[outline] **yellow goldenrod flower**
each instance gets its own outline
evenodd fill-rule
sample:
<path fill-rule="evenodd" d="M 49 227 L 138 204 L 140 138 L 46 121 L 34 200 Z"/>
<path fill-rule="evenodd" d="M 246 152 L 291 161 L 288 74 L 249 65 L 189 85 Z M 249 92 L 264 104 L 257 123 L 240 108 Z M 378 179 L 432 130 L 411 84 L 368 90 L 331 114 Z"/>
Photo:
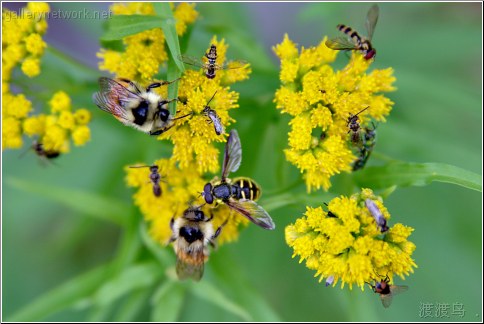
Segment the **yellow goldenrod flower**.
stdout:
<path fill-rule="evenodd" d="M 319 277 L 320 282 L 325 278 L 332 278 L 334 287 L 340 279 L 342 289 L 346 283 L 351 287 L 355 284 L 363 289 L 366 282 L 380 281 L 382 276 L 388 275 L 391 280 L 396 274 L 403 279 L 415 270 L 417 266 L 411 256 L 416 247 L 413 243 L 407 240 L 414 229 L 398 223 L 391 227 L 383 234 L 374 217 L 364 203 L 369 198 L 378 208 L 386 221 L 390 219 L 390 214 L 383 204 L 381 197 L 375 196 L 371 189 L 362 189 L 361 193 L 355 194 L 350 197 L 340 196 L 330 201 L 326 211 L 321 207 L 313 208 L 307 207 L 306 213 L 293 224 L 286 227 L 285 231 L 286 243 L 294 249 L 293 257 L 300 256 L 300 263 L 306 260 L 306 266 L 312 270 L 316 270 L 315 277 Z"/>
<path fill-rule="evenodd" d="M 29 2 L 27 5 L 27 9 L 33 13 L 38 14 L 44 14 L 49 12 L 50 10 L 48 3 L 42 2 Z"/>
<path fill-rule="evenodd" d="M 49 104 L 51 108 L 51 112 L 54 113 L 65 111 L 70 111 L 71 109 L 71 100 L 69 96 L 63 91 L 59 91 L 54 94 L 52 98 L 49 102 Z"/>
<path fill-rule="evenodd" d="M 137 81 L 144 84 L 152 81 L 159 70 L 160 66 L 168 60 L 168 55 L 165 46 L 165 36 L 163 32 L 160 28 L 156 28 L 133 35 L 125 37 L 123 41 L 125 48 L 122 52 L 110 50 L 101 49 L 97 56 L 103 60 L 99 64 L 100 70 L 105 70 L 116 75 L 116 77 L 121 77 Z M 194 10 L 195 4 L 181 3 L 175 7 L 174 14 L 177 21 L 176 26 L 178 35 L 183 35 L 186 30 L 186 25 L 194 22 L 199 14 Z M 152 15 L 156 14 L 152 3 L 132 3 L 118 3 L 111 6 L 112 12 L 117 15 L 133 15 L 137 14 Z"/>
<path fill-rule="evenodd" d="M 202 178 L 194 166 L 189 167 L 183 170 L 179 169 L 173 161 L 169 159 L 161 159 L 154 162 L 159 168 L 159 173 L 164 181 L 160 182 L 162 193 L 160 197 L 153 195 L 153 186 L 149 179 L 150 172 L 149 168 L 125 168 L 126 174 L 126 181 L 128 186 L 137 188 L 134 198 L 135 203 L 140 209 L 145 218 L 150 224 L 150 235 L 158 242 L 163 245 L 167 244 L 172 234 L 170 227 L 170 221 L 172 217 L 176 218 L 182 215 L 184 210 L 188 208 L 189 204 L 196 206 L 202 205 L 203 201 L 200 197 L 200 192 L 207 181 Z M 248 222 L 245 218 L 233 212 L 226 206 L 222 204 L 215 207 L 208 205 L 202 206 L 202 211 L 209 217 L 213 214 L 213 225 L 215 229 L 225 222 L 227 222 L 217 240 L 218 243 L 230 242 L 237 239 L 241 227 L 247 226 Z"/>
<path fill-rule="evenodd" d="M 23 131 L 26 135 L 31 136 L 38 135 L 38 136 L 42 135 L 45 131 L 46 119 L 46 115 L 42 114 L 39 115 L 30 117 L 29 117 L 24 120 L 23 125 Z"/>
<path fill-rule="evenodd" d="M 61 111 L 57 122 L 60 126 L 67 130 L 72 130 L 75 126 L 75 122 L 74 115 L 69 111 Z"/>
<path fill-rule="evenodd" d="M 33 55 L 39 56 L 42 55 L 44 50 L 46 46 L 46 44 L 42 39 L 40 35 L 36 33 L 32 33 L 25 39 L 25 43 L 27 51 Z"/>
<path fill-rule="evenodd" d="M 173 14 L 176 20 L 176 30 L 178 35 L 182 35 L 186 32 L 187 24 L 191 24 L 194 23 L 198 16 L 198 12 L 195 9 L 195 4 L 183 3 L 179 3 L 176 7 Z"/>
<path fill-rule="evenodd" d="M 225 142 L 225 136 L 216 134 L 213 125 L 203 111 L 209 100 L 213 97 L 209 105 L 217 114 L 223 126 L 227 127 L 234 121 L 229 115 L 230 110 L 238 107 L 237 103 L 239 94 L 227 86 L 238 77 L 231 76 L 234 70 L 243 70 L 236 75 L 247 78 L 250 71 L 249 66 L 238 69 L 217 71 L 217 76 L 213 79 L 208 79 L 202 68 L 198 71 L 187 70 L 179 82 L 179 97 L 181 101 L 177 106 L 177 116 L 188 116 L 175 122 L 175 127 L 159 136 L 159 139 L 169 139 L 174 145 L 172 159 L 178 163 L 180 168 L 184 169 L 190 166 L 195 166 L 199 173 L 209 172 L 214 173 L 219 170 L 219 152 L 212 142 Z M 216 45 L 218 57 L 222 58 L 219 64 L 223 64 L 227 47 L 224 40 L 218 41 L 214 36 L 210 44 Z"/>
<path fill-rule="evenodd" d="M 85 125 L 81 125 L 79 126 L 74 128 L 72 132 L 72 138 L 74 145 L 78 146 L 82 146 L 83 145 L 90 140 L 90 128 Z"/>
<path fill-rule="evenodd" d="M 82 108 L 77 110 L 74 112 L 74 117 L 77 125 L 86 125 L 90 122 L 91 118 L 91 112 L 86 109 Z"/>
<path fill-rule="evenodd" d="M 339 51 L 326 47 L 326 37 L 315 47 L 303 48 L 299 51 L 296 44 L 286 34 L 282 43 L 272 48 L 281 61 L 280 79 L 282 84 L 275 94 L 276 108 L 294 117 L 289 123 L 291 127 L 288 137 L 289 148 L 285 150 L 286 159 L 300 169 L 309 191 L 321 188 L 328 190 L 331 185 L 330 177 L 341 172 L 350 172 L 354 163 L 359 158 L 355 155 L 359 152 L 360 144 L 353 141 L 348 127 L 349 117 L 369 107 L 358 116 L 361 129 L 368 128 L 372 120 L 384 122 L 394 103 L 380 93 L 396 90 L 392 85 L 395 80 L 392 69 L 376 70 L 366 73 L 372 61 L 364 59 L 360 53 L 354 52 L 347 66 L 341 70 L 334 70 L 330 64 L 334 62 Z"/>
<path fill-rule="evenodd" d="M 36 58 L 31 57 L 27 57 L 23 62 L 21 66 L 21 69 L 24 74 L 31 78 L 36 76 L 40 74 L 40 60 Z"/>

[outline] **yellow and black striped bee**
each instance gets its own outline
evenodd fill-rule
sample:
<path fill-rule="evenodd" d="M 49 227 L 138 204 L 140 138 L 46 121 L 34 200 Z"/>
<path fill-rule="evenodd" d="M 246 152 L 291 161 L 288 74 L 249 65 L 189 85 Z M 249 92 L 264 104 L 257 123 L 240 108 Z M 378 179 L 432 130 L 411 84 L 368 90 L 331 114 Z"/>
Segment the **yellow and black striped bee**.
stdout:
<path fill-rule="evenodd" d="M 225 147 L 225 152 L 221 180 L 215 179 L 205 185 L 202 194 L 206 203 L 211 204 L 215 202 L 223 203 L 233 210 L 247 218 L 255 224 L 265 229 L 272 230 L 276 227 L 269 214 L 251 198 L 258 199 L 261 194 L 260 186 L 251 179 L 247 178 L 236 178 L 232 181 L 227 178 L 230 172 L 235 172 L 241 164 L 242 152 L 240 140 L 236 130 L 231 130 L 230 134 Z"/>
<path fill-rule="evenodd" d="M 367 34 L 366 38 L 359 35 L 357 31 L 348 26 L 341 24 L 337 25 L 338 30 L 346 34 L 351 40 L 343 37 L 339 37 L 332 39 L 326 41 L 326 46 L 332 49 L 337 50 L 357 50 L 361 52 L 366 60 L 374 58 L 376 54 L 376 50 L 372 46 L 371 42 L 376 24 L 378 20 L 379 13 L 379 9 L 377 5 L 373 5 L 369 10 L 367 16 L 366 24 Z"/>
<path fill-rule="evenodd" d="M 183 216 L 176 219 L 172 218 L 170 223 L 170 227 L 172 231 L 172 236 L 169 243 L 174 242 L 174 249 L 177 256 L 176 271 L 179 279 L 191 278 L 197 282 L 202 278 L 204 269 L 204 263 L 208 260 L 209 252 L 208 245 L 216 248 L 216 239 L 220 234 L 225 223 L 215 230 L 214 229 L 211 221 L 213 217 L 207 218 L 201 208 L 204 205 L 196 207 L 190 207 L 183 212 Z"/>
<path fill-rule="evenodd" d="M 115 80 L 105 77 L 99 78 L 100 90 L 93 95 L 93 101 L 99 108 L 111 114 L 117 119 L 124 124 L 135 128 L 151 135 L 159 135 L 172 127 L 175 120 L 189 116 L 191 114 L 175 118 L 172 116 L 167 108 L 167 104 L 178 99 L 164 100 L 161 96 L 151 90 L 158 87 L 175 82 L 176 80 L 170 82 L 166 81 L 153 83 L 144 88 L 134 82 L 127 79 L 119 79 Z"/>
<path fill-rule="evenodd" d="M 375 282 L 375 286 L 369 283 L 366 283 L 371 287 L 374 292 L 379 294 L 383 305 L 386 309 L 390 306 L 394 295 L 404 292 L 408 290 L 408 286 L 402 285 L 389 285 L 390 280 L 387 274 L 384 279 L 379 281 L 380 282 Z"/>
<path fill-rule="evenodd" d="M 237 60 L 229 61 L 221 65 L 216 63 L 217 57 L 217 52 L 216 45 L 212 44 L 209 50 L 209 52 L 204 54 L 207 60 L 206 64 L 204 61 L 198 58 L 186 55 L 181 55 L 177 58 L 186 64 L 199 68 L 203 68 L 205 70 L 205 74 L 207 78 L 211 79 L 215 78 L 216 74 L 216 70 L 231 69 L 235 69 L 245 67 L 248 63 L 242 60 Z"/>

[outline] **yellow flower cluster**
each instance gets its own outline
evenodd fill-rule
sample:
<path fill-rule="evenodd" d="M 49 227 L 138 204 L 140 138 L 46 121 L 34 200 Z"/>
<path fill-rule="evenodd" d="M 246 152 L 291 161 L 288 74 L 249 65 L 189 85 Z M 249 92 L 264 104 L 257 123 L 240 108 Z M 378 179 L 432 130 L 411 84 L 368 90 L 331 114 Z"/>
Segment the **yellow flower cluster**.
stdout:
<path fill-rule="evenodd" d="M 163 32 L 160 28 L 156 28 L 123 38 L 123 43 L 125 47 L 124 51 L 120 52 L 108 49 L 101 49 L 97 56 L 103 60 L 99 65 L 99 69 L 111 72 L 117 76 L 144 83 L 151 82 L 154 75 L 158 73 L 160 65 L 168 60 L 168 55 L 165 48 L 165 36 Z M 176 20 L 176 29 L 179 36 L 183 35 L 187 28 L 187 24 L 193 23 L 199 15 L 195 8 L 195 4 L 181 3 L 174 7 L 174 16 Z M 152 3 L 143 3 L 132 2 L 128 3 L 118 3 L 111 6 L 112 12 L 117 15 L 132 15 L 136 14 L 151 15 L 155 15 L 155 10 Z"/>
<path fill-rule="evenodd" d="M 2 132 L 2 150 L 8 148 L 19 148 L 23 146 L 22 135 L 22 123 L 32 109 L 32 103 L 22 94 L 11 94 L 10 89 L 11 76 L 15 67 L 20 66 L 23 73 L 29 77 L 37 76 L 40 72 L 40 59 L 43 54 L 46 45 L 41 36 L 47 31 L 47 25 L 44 14 L 49 12 L 49 4 L 41 2 L 28 3 L 21 16 L 7 9 L 3 9 L 2 14 L 2 118 L 3 125 Z"/>
<path fill-rule="evenodd" d="M 289 148 L 285 150 L 286 159 L 300 169 L 305 180 L 308 192 L 322 187 L 325 191 L 331 186 L 330 177 L 344 171 L 348 172 L 352 170 L 352 165 L 358 158 L 352 153 L 355 148 L 351 141 L 348 126 L 349 117 L 356 114 L 365 108 L 370 107 L 358 116 L 362 128 L 372 120 L 384 122 L 394 103 L 379 93 L 395 90 L 392 84 L 395 80 L 393 76 L 393 69 L 375 70 L 368 74 L 366 73 L 372 60 L 365 60 L 361 53 L 354 52 L 347 66 L 341 70 L 335 71 L 330 64 L 334 62 L 339 51 L 332 50 L 325 45 L 326 37 L 316 47 L 304 48 L 299 51 L 296 44 L 286 34 L 282 43 L 272 48 L 281 61 L 280 78 L 282 85 L 276 92 L 274 100 L 278 109 L 292 116 L 290 123 L 291 129 L 288 135 Z"/>
<path fill-rule="evenodd" d="M 320 281 L 326 278 L 334 278 L 333 287 L 340 279 L 342 289 L 345 284 L 349 284 L 351 290 L 353 283 L 364 289 L 365 282 L 381 281 L 381 276 L 388 275 L 391 280 L 395 274 L 404 279 L 404 275 L 408 276 L 417 266 L 411 256 L 416 247 L 413 243 L 407 240 L 414 228 L 397 223 L 382 235 L 373 216 L 365 205 L 365 200 L 370 199 L 374 202 L 386 220 L 390 219 L 390 214 L 383 204 L 381 197 L 377 196 L 369 189 L 362 189 L 361 193 L 354 194 L 350 197 L 341 196 L 334 199 L 328 204 L 326 212 L 322 207 L 315 208 L 307 207 L 304 217 L 297 219 L 295 223 L 286 227 L 285 234 L 287 244 L 294 249 L 293 257 L 300 256 L 300 262 L 306 260 L 306 265 L 309 269 L 317 271 L 315 277 L 320 276 Z"/>
<path fill-rule="evenodd" d="M 159 243 L 166 243 L 171 235 L 169 223 L 172 216 L 180 216 L 187 207 L 189 202 L 196 206 L 204 204 L 204 200 L 199 197 L 203 187 L 210 179 L 204 178 L 205 172 L 218 173 L 220 169 L 221 154 L 213 143 L 226 141 L 226 135 L 216 135 L 213 125 L 203 111 L 209 100 L 215 95 L 209 105 L 211 109 L 215 110 L 225 128 L 235 121 L 229 115 L 229 110 L 236 108 L 239 95 L 236 91 L 230 91 L 229 85 L 235 82 L 247 79 L 251 71 L 249 65 L 242 68 L 218 70 L 214 79 L 207 78 L 203 69 L 197 70 L 187 70 L 179 82 L 179 102 L 177 106 L 177 116 L 189 115 L 176 121 L 173 127 L 157 138 L 161 140 L 168 139 L 174 144 L 171 158 L 156 161 L 155 164 L 159 166 L 159 174 L 164 175 L 167 182 L 162 184 L 162 200 L 152 193 L 152 185 L 149 181 L 149 168 L 127 168 L 127 182 L 129 186 L 140 187 L 134 195 L 135 204 L 139 206 L 146 219 L 151 222 L 151 234 Z M 217 206 L 207 205 L 202 208 L 208 218 L 212 212 L 214 214 L 213 225 L 215 229 L 223 223 L 227 221 L 217 241 L 219 244 L 237 240 L 240 227 L 247 226 L 248 220 L 232 211 L 225 205 L 221 204 Z M 219 41 L 214 36 L 209 44 L 217 47 L 217 65 L 223 65 L 226 60 L 225 56 L 228 46 L 223 39 Z M 159 89 L 165 92 L 161 95 L 166 97 L 166 87 Z"/>
<path fill-rule="evenodd" d="M 133 197 L 136 205 L 138 205 L 145 219 L 151 223 L 150 230 L 150 235 L 158 242 L 162 244 L 167 244 L 172 234 L 170 227 L 170 221 L 172 217 L 178 217 L 182 215 L 184 210 L 188 208 L 188 202 L 195 206 L 202 205 L 204 201 L 200 198 L 200 194 L 206 182 L 195 167 L 189 167 L 183 170 L 179 169 L 174 161 L 170 159 L 159 159 L 153 164 L 158 166 L 158 171 L 164 181 L 160 181 L 160 186 L 162 190 L 162 196 L 156 197 L 153 193 L 153 184 L 149 182 L 149 178 L 150 172 L 149 168 L 134 168 L 126 167 L 126 181 L 128 186 L 138 188 Z M 238 237 L 239 227 L 248 225 L 248 220 L 232 212 L 227 206 L 222 204 L 216 207 L 205 205 L 202 209 L 208 219 L 213 214 L 213 225 L 215 229 L 227 221 L 217 240 L 219 244 L 236 240 Z"/>
<path fill-rule="evenodd" d="M 42 35 L 47 31 L 47 24 L 44 14 L 50 11 L 48 3 L 34 3 L 28 3 L 27 7 L 23 9 L 22 15 L 18 15 L 14 12 L 7 9 L 2 10 L 2 83 L 9 82 L 12 71 L 17 65 L 21 65 L 21 69 L 24 74 L 30 77 L 37 76 L 40 72 L 40 58 L 43 54 L 46 44 L 42 39 Z"/>
<path fill-rule="evenodd" d="M 90 122 L 91 114 L 87 109 L 79 109 L 73 112 L 71 106 L 71 99 L 66 93 L 60 91 L 55 93 L 49 103 L 51 114 L 40 114 L 36 116 L 27 117 L 23 122 L 23 131 L 26 135 L 37 137 L 39 142 L 42 143 L 45 151 L 63 153 L 69 152 L 69 138 L 71 138 L 75 146 L 83 146 L 90 138 L 90 128 L 86 125 Z"/>
<path fill-rule="evenodd" d="M 174 145 L 172 159 L 179 164 L 179 168 L 184 169 L 194 166 L 200 174 L 207 172 L 216 173 L 219 169 L 219 151 L 212 142 L 226 142 L 226 137 L 215 133 L 214 126 L 207 117 L 203 114 L 203 110 L 210 98 L 215 95 L 209 105 L 211 109 L 215 110 L 223 125 L 227 127 L 234 121 L 229 115 L 229 110 L 236 108 L 239 94 L 229 88 L 229 84 L 242 80 L 247 79 L 251 71 L 248 64 L 245 68 L 221 70 L 217 71 L 214 79 L 208 79 L 202 69 L 197 71 L 187 70 L 179 82 L 179 97 L 181 102 L 177 105 L 178 115 L 182 116 L 190 114 L 188 118 L 180 119 L 172 129 L 163 134 L 158 138 L 171 140 Z M 223 39 L 219 41 L 214 36 L 210 43 L 217 47 L 217 64 L 223 65 L 226 59 L 225 54 L 228 47 Z"/>

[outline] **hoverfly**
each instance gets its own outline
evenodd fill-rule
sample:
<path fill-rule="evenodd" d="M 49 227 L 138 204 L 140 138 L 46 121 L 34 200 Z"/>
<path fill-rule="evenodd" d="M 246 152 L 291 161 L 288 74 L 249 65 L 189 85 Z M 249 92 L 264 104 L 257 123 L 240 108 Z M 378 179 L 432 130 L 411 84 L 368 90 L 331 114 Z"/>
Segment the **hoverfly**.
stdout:
<path fill-rule="evenodd" d="M 338 30 L 339 30 L 348 36 L 351 40 L 343 37 L 339 37 L 332 39 L 326 41 L 326 46 L 332 49 L 337 50 L 357 50 L 361 52 L 366 60 L 374 58 L 376 54 L 376 50 L 372 46 L 371 42 L 373 35 L 374 29 L 378 20 L 379 13 L 379 9 L 377 5 L 373 5 L 369 10 L 367 16 L 366 24 L 367 34 L 366 38 L 359 35 L 357 31 L 348 26 L 341 24 L 337 25 Z"/>
<path fill-rule="evenodd" d="M 216 74 L 216 70 L 230 69 L 234 69 L 241 68 L 247 65 L 247 62 L 242 60 L 236 60 L 227 62 L 221 65 L 216 63 L 217 57 L 217 52 L 216 45 L 212 44 L 208 52 L 204 54 L 204 57 L 207 58 L 208 62 L 204 62 L 204 61 L 195 57 L 190 56 L 186 55 L 179 55 L 178 59 L 186 64 L 200 68 L 205 69 L 205 74 L 207 78 L 211 79 L 215 78 Z"/>
<path fill-rule="evenodd" d="M 215 240 L 220 234 L 225 223 L 223 224 L 214 231 L 212 223 L 213 214 L 210 218 L 206 218 L 204 213 L 200 208 L 204 205 L 196 207 L 190 207 L 183 212 L 183 216 L 176 219 L 172 218 L 170 222 L 170 227 L 172 231 L 172 236 L 169 243 L 174 242 L 174 249 L 177 256 L 176 271 L 179 279 L 182 280 L 187 278 L 191 278 L 196 281 L 199 281 L 203 275 L 204 268 L 204 264 L 208 259 L 209 253 L 208 244 L 215 248 Z"/>
<path fill-rule="evenodd" d="M 379 294 L 383 305 L 386 309 L 390 306 L 392 302 L 393 296 L 408 290 L 408 286 L 402 285 L 389 285 L 390 280 L 388 274 L 384 279 L 379 282 L 375 281 L 375 285 L 368 283 L 367 284 L 371 287 L 374 292 Z"/>
<path fill-rule="evenodd" d="M 375 220 L 381 232 L 382 233 L 387 232 L 389 229 L 385 218 L 383 214 L 373 200 L 369 199 L 365 199 L 365 205 L 368 210 Z"/>
<path fill-rule="evenodd" d="M 232 181 L 227 178 L 230 172 L 235 172 L 241 164 L 242 152 L 240 140 L 236 130 L 231 130 L 225 148 L 225 152 L 222 170 L 221 180 L 213 180 L 205 185 L 202 194 L 207 204 L 211 204 L 215 201 L 224 203 L 230 208 L 241 214 L 255 224 L 265 229 L 273 230 L 275 226 L 269 214 L 251 198 L 256 199 L 260 196 L 260 188 L 252 179 L 246 178 L 237 178 Z"/>
<path fill-rule="evenodd" d="M 148 168 L 150 169 L 150 173 L 149 178 L 153 186 L 153 193 L 156 197 L 160 197 L 162 193 L 162 189 L 160 185 L 160 181 L 162 181 L 161 176 L 158 171 L 159 169 L 158 165 L 154 165 L 148 166 L 145 165 L 141 166 L 130 166 L 130 168 Z"/>
<path fill-rule="evenodd" d="M 357 160 L 353 164 L 352 171 L 356 171 L 363 168 L 366 164 L 371 154 L 376 143 L 376 127 L 373 123 L 373 129 L 368 128 L 364 128 L 364 133 L 362 138 L 363 140 L 363 144 L 359 151 L 359 156 Z"/>
<path fill-rule="evenodd" d="M 360 135 L 360 126 L 359 119 L 358 115 L 363 112 L 370 107 L 368 105 L 367 107 L 360 111 L 356 114 L 354 115 L 350 113 L 350 115 L 347 120 L 347 124 L 348 128 L 349 128 L 348 133 L 352 132 L 351 137 L 351 141 L 355 144 L 359 144 L 361 140 Z"/>
<path fill-rule="evenodd" d="M 226 132 L 225 131 L 225 130 L 220 119 L 220 118 L 214 109 L 210 108 L 209 104 L 213 99 L 217 92 L 217 90 L 207 103 L 204 108 L 202 112 L 205 116 L 209 118 L 206 122 L 213 123 L 216 135 L 220 135 Z"/>
<path fill-rule="evenodd" d="M 170 81 L 156 82 L 149 85 L 146 89 L 134 82 L 126 79 L 119 79 L 115 80 L 102 76 L 99 80 L 101 90 L 93 94 L 93 101 L 99 108 L 111 114 L 117 119 L 124 124 L 135 128 L 151 135 L 159 135 L 173 127 L 174 121 L 189 116 L 189 115 L 173 118 L 167 108 L 167 104 L 178 99 L 166 100 L 151 90 L 160 86 L 172 83 L 178 80 Z"/>

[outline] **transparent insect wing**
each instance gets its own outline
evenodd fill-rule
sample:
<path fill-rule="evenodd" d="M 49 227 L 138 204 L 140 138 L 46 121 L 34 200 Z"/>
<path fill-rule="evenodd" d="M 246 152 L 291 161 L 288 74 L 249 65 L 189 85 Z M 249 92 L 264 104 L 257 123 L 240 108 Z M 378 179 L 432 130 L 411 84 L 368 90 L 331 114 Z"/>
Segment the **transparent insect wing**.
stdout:
<path fill-rule="evenodd" d="M 356 45 L 353 42 L 346 38 L 342 37 L 337 37 L 332 39 L 328 39 L 325 44 L 326 44 L 326 46 L 334 50 L 352 50 L 356 49 Z"/>
<path fill-rule="evenodd" d="M 191 278 L 196 281 L 198 281 L 202 278 L 204 270 L 204 261 L 203 246 L 199 249 L 193 250 L 192 253 L 184 255 L 179 254 L 177 257 L 176 269 L 177 275 L 180 280 Z"/>
<path fill-rule="evenodd" d="M 390 285 L 390 290 L 392 295 L 396 295 L 407 291 L 409 288 L 408 286 L 404 285 Z"/>
<path fill-rule="evenodd" d="M 271 230 L 275 229 L 275 225 L 272 219 L 268 213 L 260 206 L 252 200 L 244 199 L 237 200 L 229 200 L 227 203 L 228 206 L 237 212 L 241 214 L 247 218 L 253 223 L 265 229 Z"/>
<path fill-rule="evenodd" d="M 243 60 L 234 60 L 226 62 L 223 66 L 224 69 L 235 69 L 242 68 L 246 66 L 247 66 L 248 62 Z"/>
<path fill-rule="evenodd" d="M 369 10 L 367 16 L 366 24 L 367 34 L 368 40 L 372 41 L 371 40 L 373 36 L 374 30 L 378 20 L 379 14 L 379 8 L 375 3 Z"/>
<path fill-rule="evenodd" d="M 198 58 L 192 56 L 184 55 L 179 55 L 178 58 L 181 61 L 186 64 L 187 64 L 201 68 L 204 68 L 206 65 L 203 61 Z"/>
<path fill-rule="evenodd" d="M 234 129 L 232 129 L 229 136 L 226 144 L 225 149 L 224 161 L 222 171 L 222 181 L 226 178 L 230 172 L 235 172 L 239 167 L 241 163 L 242 156 L 242 152 L 240 140 L 237 131 Z"/>
<path fill-rule="evenodd" d="M 220 135 L 224 133 L 225 131 L 224 126 L 223 126 L 219 117 L 216 113 L 215 111 L 211 111 L 208 115 L 208 116 L 211 120 L 213 122 L 215 131 L 217 135 Z"/>
<path fill-rule="evenodd" d="M 112 114 L 116 117 L 120 119 L 128 120 L 126 108 L 125 110 L 124 106 L 132 100 L 141 100 L 141 98 L 136 94 L 130 91 L 125 87 L 119 83 L 114 80 L 104 77 L 99 78 L 100 91 L 93 94 L 93 99 L 94 103 L 101 109 L 107 112 Z"/>
<path fill-rule="evenodd" d="M 387 308 L 391 305 L 393 298 L 392 292 L 388 294 L 380 294 L 380 298 L 382 303 L 385 308 Z"/>

